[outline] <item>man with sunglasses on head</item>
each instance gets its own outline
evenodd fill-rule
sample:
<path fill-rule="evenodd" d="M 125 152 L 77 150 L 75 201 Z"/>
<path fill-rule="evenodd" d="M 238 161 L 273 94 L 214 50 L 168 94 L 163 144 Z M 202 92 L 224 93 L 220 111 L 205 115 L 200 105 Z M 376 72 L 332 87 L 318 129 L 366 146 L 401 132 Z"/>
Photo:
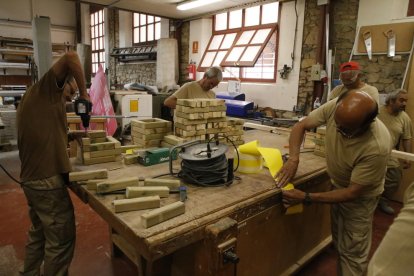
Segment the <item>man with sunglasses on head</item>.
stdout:
<path fill-rule="evenodd" d="M 295 176 L 299 162 L 300 147 L 306 130 L 310 130 L 326 124 L 325 148 L 327 165 L 327 170 L 332 182 L 332 188 L 329 192 L 309 193 L 296 189 L 283 191 L 283 202 L 286 207 L 303 202 L 307 204 L 314 203 L 331 203 L 332 238 L 339 255 L 338 266 L 338 275 L 363 275 L 367 266 L 367 259 L 371 245 L 372 223 L 373 215 L 384 186 L 384 180 L 387 162 L 391 149 L 391 139 L 388 130 L 381 121 L 375 119 L 378 111 L 377 102 L 365 92 L 358 90 L 351 90 L 328 102 L 312 112 L 304 119 L 296 124 L 292 129 L 289 141 L 289 158 L 276 176 L 277 187 L 283 187 Z"/>
<path fill-rule="evenodd" d="M 175 110 L 177 99 L 212 99 L 216 98 L 216 94 L 211 90 L 216 87 L 223 79 L 222 74 L 222 70 L 218 67 L 214 66 L 206 70 L 202 79 L 197 81 L 193 81 L 185 84 L 173 94 L 164 100 L 164 105 Z"/>
<path fill-rule="evenodd" d="M 364 92 L 368 93 L 379 105 L 379 95 L 378 90 L 376 87 L 369 85 L 365 83 L 361 80 L 362 76 L 361 69 L 359 63 L 354 61 L 344 62 L 346 63 L 341 64 L 339 69 L 340 73 L 339 76 L 342 84 L 335 87 L 331 92 L 329 96 L 328 100 L 331 100 L 345 93 L 350 90 L 357 89 Z"/>
<path fill-rule="evenodd" d="M 411 141 L 412 135 L 412 128 L 411 119 L 405 111 L 405 109 L 408 99 L 408 94 L 406 90 L 402 89 L 397 89 L 397 90 L 387 95 L 386 101 L 384 106 L 381 106 L 378 117 L 385 125 L 389 129 L 393 144 L 393 148 L 399 149 L 401 144 L 403 151 L 411 153 L 412 149 Z M 379 209 L 385 213 L 392 215 L 394 214 L 394 210 L 388 203 L 388 199 L 392 198 L 392 197 L 398 188 L 402 178 L 402 168 L 407 170 L 410 166 L 410 161 L 404 159 L 402 167 L 401 169 L 399 159 L 390 157 L 388 161 L 387 171 L 385 180 L 384 191 L 378 205 Z"/>

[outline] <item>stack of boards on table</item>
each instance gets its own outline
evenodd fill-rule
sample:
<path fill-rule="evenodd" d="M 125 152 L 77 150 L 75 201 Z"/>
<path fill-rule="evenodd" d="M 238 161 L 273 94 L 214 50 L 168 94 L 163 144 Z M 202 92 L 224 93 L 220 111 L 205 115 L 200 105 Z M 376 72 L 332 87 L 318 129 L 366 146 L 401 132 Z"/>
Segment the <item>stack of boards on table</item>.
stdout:
<path fill-rule="evenodd" d="M 318 156 L 325 157 L 325 140 L 326 130 L 326 126 L 322 126 L 324 127 L 318 127 L 316 133 L 314 141 L 315 145 L 314 152 L 314 154 Z"/>
<path fill-rule="evenodd" d="M 116 161 L 118 157 L 120 157 L 122 151 L 120 142 L 111 136 L 106 136 L 106 131 L 89 131 L 86 138 L 82 138 L 82 146 L 78 148 L 78 152 L 77 156 L 78 160 L 81 160 L 82 164 L 87 165 L 110 162 Z"/>
<path fill-rule="evenodd" d="M 185 206 L 183 202 L 179 201 L 163 205 L 160 198 L 168 198 L 171 191 L 178 191 L 181 184 L 180 180 L 176 179 L 157 179 L 147 178 L 142 180 L 137 177 L 127 177 L 114 180 L 108 179 L 108 171 L 105 169 L 88 171 L 72 172 L 68 175 L 71 182 L 76 182 L 81 185 L 86 185 L 87 189 L 100 194 L 107 194 L 112 192 L 125 190 L 125 194 L 117 197 L 125 197 L 113 200 L 113 211 L 116 213 L 149 209 L 153 210 L 140 215 L 142 226 L 146 228 L 153 226 L 167 220 L 185 213 Z"/>

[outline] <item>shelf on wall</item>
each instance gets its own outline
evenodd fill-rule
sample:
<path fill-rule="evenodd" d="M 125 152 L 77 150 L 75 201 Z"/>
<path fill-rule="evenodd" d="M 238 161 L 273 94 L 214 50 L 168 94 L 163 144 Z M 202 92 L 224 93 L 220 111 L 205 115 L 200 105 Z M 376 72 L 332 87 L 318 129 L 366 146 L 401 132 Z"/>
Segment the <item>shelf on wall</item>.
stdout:
<path fill-rule="evenodd" d="M 148 61 L 155 61 L 157 56 L 157 47 L 154 43 L 150 45 L 144 45 L 122 48 L 113 48 L 112 52 L 110 55 L 113 57 L 117 58 L 119 62 L 125 62 Z"/>

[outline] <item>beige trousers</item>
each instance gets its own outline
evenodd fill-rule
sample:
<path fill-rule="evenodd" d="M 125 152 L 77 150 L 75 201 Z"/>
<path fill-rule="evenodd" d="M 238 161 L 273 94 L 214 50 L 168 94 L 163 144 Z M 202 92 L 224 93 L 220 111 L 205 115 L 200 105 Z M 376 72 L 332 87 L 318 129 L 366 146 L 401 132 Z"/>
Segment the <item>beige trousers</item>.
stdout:
<path fill-rule="evenodd" d="M 339 256 L 337 271 L 338 275 L 342 275 L 346 276 L 351 275 L 364 275 L 368 263 L 367 259 L 371 245 L 372 227 L 373 215 L 378 202 L 379 197 L 372 197 L 370 198 L 359 198 L 350 202 L 348 202 L 333 204 L 331 208 L 332 234 L 333 242 L 337 249 Z"/>
<path fill-rule="evenodd" d="M 44 261 L 44 276 L 54 276 L 67 275 L 69 266 L 73 256 L 75 245 L 76 230 L 73 205 L 61 174 L 45 179 L 25 182 L 22 186 L 29 205 L 29 214 L 32 224 L 29 230 L 29 235 L 26 247 L 24 267 L 21 275 L 39 275 L 40 266 Z"/>
<path fill-rule="evenodd" d="M 402 171 L 401 167 L 398 167 L 394 168 L 387 168 L 385 179 L 383 196 L 389 199 L 391 199 L 393 195 L 394 195 L 398 188 L 402 179 Z"/>

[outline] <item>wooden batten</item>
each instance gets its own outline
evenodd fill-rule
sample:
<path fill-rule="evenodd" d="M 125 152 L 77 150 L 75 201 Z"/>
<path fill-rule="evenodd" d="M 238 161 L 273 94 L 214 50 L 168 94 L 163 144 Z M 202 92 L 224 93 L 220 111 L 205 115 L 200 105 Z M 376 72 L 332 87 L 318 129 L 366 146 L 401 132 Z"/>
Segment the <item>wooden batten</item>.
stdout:
<path fill-rule="evenodd" d="M 150 196 L 137 198 L 125 199 L 121 199 L 115 200 L 113 201 L 114 209 L 115 213 L 139 210 L 156 208 L 160 207 L 160 197 L 156 195 L 154 196 Z"/>
<path fill-rule="evenodd" d="M 133 198 L 150 196 L 157 195 L 160 197 L 168 197 L 170 189 L 168 187 L 164 186 L 158 186 L 156 187 L 152 186 L 148 186 L 146 187 L 127 187 L 126 190 L 126 198 Z"/>
<path fill-rule="evenodd" d="M 185 205 L 182 201 L 178 201 L 171 204 L 162 207 L 141 215 L 141 220 L 144 228 L 148 228 L 155 225 L 185 213 Z"/>
<path fill-rule="evenodd" d="M 178 190 L 181 184 L 181 181 L 178 179 L 167 179 L 151 178 L 148 178 L 144 179 L 144 186 L 165 186 L 169 188 L 171 190 Z"/>
<path fill-rule="evenodd" d="M 97 184 L 97 192 L 100 193 L 106 193 L 114 191 L 123 190 L 130 186 L 139 186 L 139 178 L 137 177 L 126 177 L 128 178 L 124 178 L 116 180 L 108 180 Z"/>
<path fill-rule="evenodd" d="M 97 170 L 90 170 L 86 171 L 70 172 L 69 175 L 69 181 L 84 181 L 94 179 L 104 179 L 108 177 L 108 170 L 106 169 L 101 169 Z"/>

